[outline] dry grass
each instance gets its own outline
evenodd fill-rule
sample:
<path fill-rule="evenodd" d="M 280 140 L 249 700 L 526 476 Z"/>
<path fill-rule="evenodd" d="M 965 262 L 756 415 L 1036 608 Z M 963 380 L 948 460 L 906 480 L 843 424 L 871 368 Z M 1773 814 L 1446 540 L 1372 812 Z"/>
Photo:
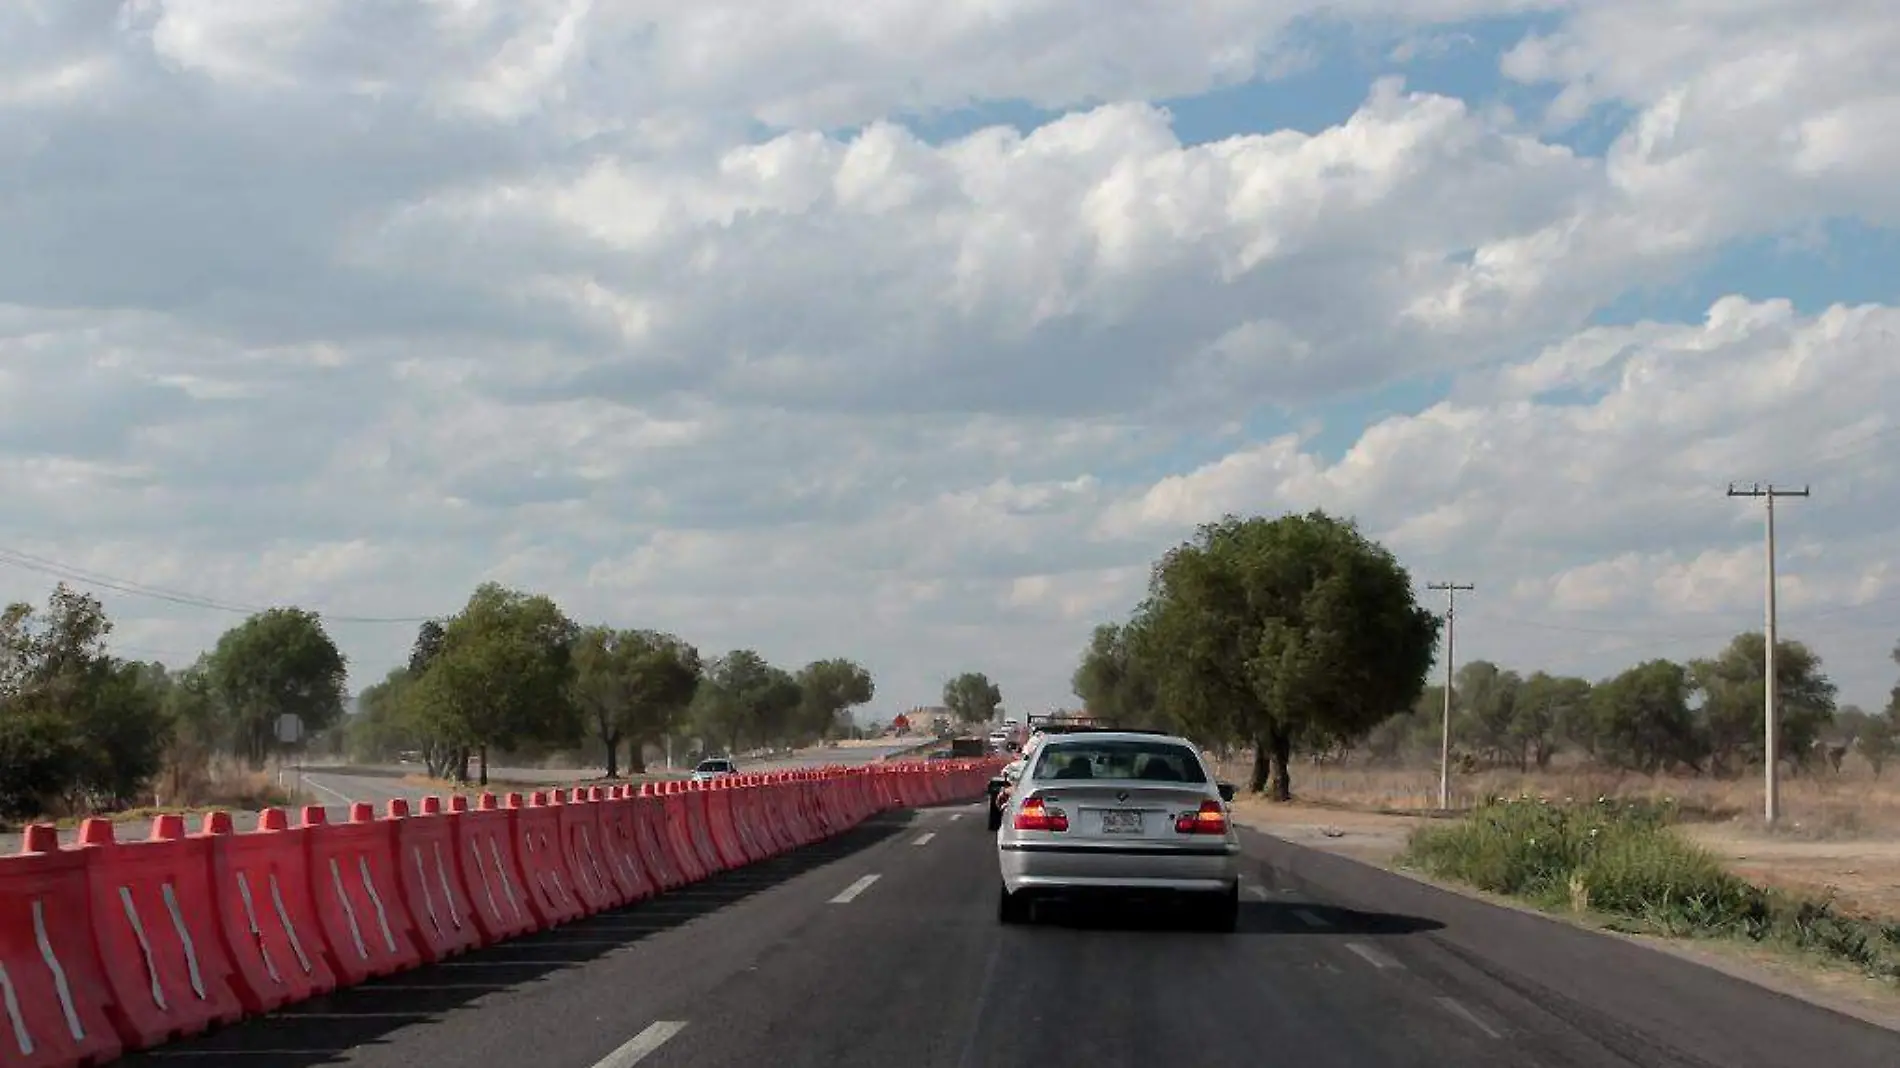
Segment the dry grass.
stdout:
<path fill-rule="evenodd" d="M 1722 859 L 1729 870 L 1756 884 L 1829 898 L 1842 908 L 1861 915 L 1900 917 L 1900 773 L 1878 778 L 1851 757 L 1841 772 L 1782 779 L 1782 821 L 1771 831 L 1762 820 L 1762 784 L 1758 775 L 1734 780 L 1615 773 L 1582 766 L 1527 774 L 1501 770 L 1453 776 L 1452 810 L 1468 811 L 1488 797 L 1541 797 L 1556 801 L 1607 798 L 1670 801 L 1682 812 L 1684 833 Z M 1294 768 L 1295 805 L 1244 804 L 1242 812 L 1262 826 L 1298 839 L 1379 862 L 1391 859 L 1411 829 L 1439 813 L 1436 769 L 1300 764 Z M 1246 766 L 1227 766 L 1225 776 L 1244 782 Z"/>

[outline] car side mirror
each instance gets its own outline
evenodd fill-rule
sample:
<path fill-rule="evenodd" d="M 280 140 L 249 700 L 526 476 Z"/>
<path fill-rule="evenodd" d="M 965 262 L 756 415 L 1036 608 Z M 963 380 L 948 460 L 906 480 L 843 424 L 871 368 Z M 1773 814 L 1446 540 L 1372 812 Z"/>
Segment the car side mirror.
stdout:
<path fill-rule="evenodd" d="M 1235 784 L 1227 782 L 1220 782 L 1217 784 L 1219 793 L 1223 801 L 1231 803 L 1235 798 L 1237 790 Z"/>

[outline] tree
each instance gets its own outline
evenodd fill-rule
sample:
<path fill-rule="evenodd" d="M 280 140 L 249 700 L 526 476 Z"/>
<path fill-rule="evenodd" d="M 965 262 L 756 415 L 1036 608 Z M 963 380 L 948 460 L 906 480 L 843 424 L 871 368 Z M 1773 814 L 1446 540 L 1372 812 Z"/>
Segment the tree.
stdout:
<path fill-rule="evenodd" d="M 298 714 L 307 734 L 323 730 L 341 717 L 346 693 L 347 664 L 315 613 L 292 607 L 270 609 L 256 614 L 221 637 L 204 665 L 210 686 L 231 717 L 237 753 L 259 769 L 277 748 L 276 721 L 281 714 Z"/>
<path fill-rule="evenodd" d="M 1514 714 L 1509 733 L 1510 739 L 1518 748 L 1518 764 L 1521 769 L 1533 765 L 1541 770 L 1547 768 L 1565 741 L 1587 748 L 1594 745 L 1589 706 L 1591 684 L 1583 678 L 1554 676 L 1539 670 L 1525 680 L 1515 693 Z"/>
<path fill-rule="evenodd" d="M 964 723 L 982 723 L 990 721 L 996 714 L 1002 702 L 1002 695 L 999 687 L 981 672 L 964 672 L 946 683 L 942 692 L 942 703 L 951 709 L 958 721 Z"/>
<path fill-rule="evenodd" d="M 606 748 L 606 777 L 618 777 L 618 752 L 623 741 L 630 743 L 630 764 L 635 772 L 645 771 L 643 746 L 671 731 L 691 703 L 699 684 L 702 667 L 697 648 L 669 634 L 647 630 L 624 630 L 598 626 L 582 630 L 575 644 L 573 700 Z"/>
<path fill-rule="evenodd" d="M 1133 726 L 1154 714 L 1155 686 L 1152 674 L 1141 660 L 1139 645 L 1143 635 L 1132 625 L 1103 624 L 1095 628 L 1080 664 L 1072 676 L 1072 692 L 1083 701 L 1087 715 Z"/>
<path fill-rule="evenodd" d="M 1613 767 L 1651 774 L 1678 765 L 1700 771 L 1700 754 L 1707 752 L 1705 739 L 1700 736 L 1688 700 L 1693 687 L 1689 671 L 1682 664 L 1657 658 L 1640 664 L 1595 687 L 1591 699 L 1599 757 Z"/>
<path fill-rule="evenodd" d="M 851 660 L 838 658 L 810 662 L 795 677 L 803 696 L 799 717 L 800 736 L 821 739 L 826 738 L 848 725 L 842 719 L 848 710 L 868 703 L 874 699 L 876 691 L 874 680 L 868 670 Z"/>
<path fill-rule="evenodd" d="M 446 631 L 442 620 L 429 619 L 419 625 L 417 635 L 413 642 L 407 668 L 411 675 L 419 677 L 439 655 L 446 639 Z"/>
<path fill-rule="evenodd" d="M 744 740 L 763 743 L 781 739 L 804 695 L 791 674 L 766 662 L 755 650 L 739 649 L 728 653 L 710 664 L 696 702 L 701 726 L 710 736 L 724 743 L 727 755 L 737 755 Z"/>
<path fill-rule="evenodd" d="M 1876 778 L 1882 775 L 1885 765 L 1900 748 L 1900 715 L 1890 708 L 1885 714 L 1869 717 L 1854 740 L 1854 745 L 1872 769 Z"/>
<path fill-rule="evenodd" d="M 1739 634 L 1715 657 L 1694 661 L 1689 668 L 1694 687 L 1703 695 L 1701 719 L 1712 770 L 1725 775 L 1762 762 L 1766 639 L 1759 631 Z M 1820 658 L 1801 642 L 1785 640 L 1777 642 L 1777 712 L 1780 754 L 1803 766 L 1818 738 L 1834 717 L 1836 687 L 1821 670 Z"/>
<path fill-rule="evenodd" d="M 1416 603 L 1411 576 L 1386 549 L 1363 536 L 1353 523 L 1316 511 L 1274 519 L 1229 517 L 1200 527 L 1195 539 L 1172 550 L 1156 565 L 1137 625 L 1145 631 L 1143 660 L 1154 673 L 1160 703 L 1174 718 L 1209 738 L 1243 737 L 1256 747 L 1252 788 L 1268 787 L 1274 800 L 1291 799 L 1291 754 L 1295 739 L 1314 736 L 1353 741 L 1420 698 L 1433 657 L 1441 621 Z"/>
<path fill-rule="evenodd" d="M 578 629 L 551 599 L 487 583 L 477 589 L 461 612 L 446 623 L 440 648 L 416 682 L 413 695 L 422 721 L 431 735 L 448 744 L 473 748 L 482 759 L 481 785 L 488 785 L 488 750 L 531 740 L 562 744 L 578 742 L 582 723 L 570 697 L 573 675 L 572 648 Z"/>

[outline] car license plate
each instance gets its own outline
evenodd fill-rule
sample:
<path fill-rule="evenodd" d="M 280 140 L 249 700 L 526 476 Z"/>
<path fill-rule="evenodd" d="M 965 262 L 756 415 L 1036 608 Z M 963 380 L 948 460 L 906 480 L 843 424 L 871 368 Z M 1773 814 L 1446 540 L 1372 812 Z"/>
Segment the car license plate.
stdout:
<path fill-rule="evenodd" d="M 1140 834 L 1142 830 L 1142 814 L 1137 811 L 1108 811 L 1103 813 L 1103 833 L 1108 834 Z"/>

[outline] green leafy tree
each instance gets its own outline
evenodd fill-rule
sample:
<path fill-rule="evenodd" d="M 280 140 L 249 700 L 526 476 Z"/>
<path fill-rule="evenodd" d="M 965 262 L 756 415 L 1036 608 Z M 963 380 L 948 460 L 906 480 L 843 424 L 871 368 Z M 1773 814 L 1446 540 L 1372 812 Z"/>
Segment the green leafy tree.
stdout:
<path fill-rule="evenodd" d="M 1139 725 L 1154 714 L 1156 691 L 1153 675 L 1141 658 L 1140 642 L 1143 636 L 1133 625 L 1102 624 L 1096 627 L 1071 681 L 1073 694 L 1083 701 L 1086 715 L 1128 725 Z"/>
<path fill-rule="evenodd" d="M 1530 766 L 1545 770 L 1567 740 L 1584 747 L 1595 745 L 1590 728 L 1590 683 L 1583 678 L 1554 676 L 1540 670 L 1524 680 L 1515 693 L 1514 712 L 1508 735 L 1517 752 L 1517 763 L 1521 769 Z"/>
<path fill-rule="evenodd" d="M 341 718 L 346 694 L 347 664 L 315 613 L 291 607 L 270 609 L 256 614 L 222 636 L 205 663 L 206 678 L 230 716 L 236 753 L 258 769 L 279 747 L 276 732 L 277 717 L 287 713 L 299 716 L 308 735 L 325 729 Z"/>
<path fill-rule="evenodd" d="M 987 723 L 997 715 L 1002 703 L 1001 689 L 982 672 L 965 672 L 946 682 L 942 692 L 942 702 L 961 723 Z"/>
<path fill-rule="evenodd" d="M 1685 767 L 1700 771 L 1702 754 L 1707 752 L 1706 740 L 1700 736 L 1689 701 L 1693 686 L 1689 670 L 1682 664 L 1656 658 L 1633 667 L 1593 688 L 1591 700 L 1599 758 L 1613 767 L 1653 774 L 1668 768 Z"/>
<path fill-rule="evenodd" d="M 770 664 L 754 650 L 742 649 L 727 653 L 708 666 L 700 694 L 696 700 L 701 728 L 709 737 L 723 743 L 727 754 L 736 755 L 745 741 L 762 744 L 782 739 L 804 696 L 794 676 Z"/>
<path fill-rule="evenodd" d="M 1763 735 L 1766 639 L 1759 631 L 1740 634 L 1716 657 L 1694 661 L 1689 668 L 1692 683 L 1702 694 L 1701 719 L 1712 771 L 1729 775 L 1748 765 L 1760 766 L 1763 759 Z M 1777 642 L 1777 713 L 1781 756 L 1792 759 L 1802 767 L 1834 717 L 1837 686 L 1822 672 L 1820 657 L 1801 642 L 1785 640 Z"/>
<path fill-rule="evenodd" d="M 582 734 L 582 720 L 570 697 L 574 671 L 572 652 L 578 629 L 549 597 L 512 590 L 495 583 L 485 583 L 475 591 L 462 611 L 445 625 L 440 647 L 415 683 L 412 695 L 420 718 L 430 735 L 446 745 L 472 748 L 481 759 L 480 785 L 488 785 L 488 750 L 509 748 L 518 743 L 577 744 Z"/>
<path fill-rule="evenodd" d="M 418 675 L 404 665 L 390 670 L 383 679 L 365 689 L 358 698 L 358 711 L 351 722 L 347 744 L 351 759 L 369 763 L 396 762 L 404 752 L 421 753 L 430 776 L 439 776 L 449 770 L 450 753 L 447 747 L 436 745 L 419 713 L 413 693 Z"/>
<path fill-rule="evenodd" d="M 1420 698 L 1432 660 L 1441 622 L 1415 602 L 1412 577 L 1385 548 L 1364 537 L 1352 522 L 1317 512 L 1274 519 L 1232 517 L 1201 527 L 1195 539 L 1169 552 L 1154 569 L 1148 597 L 1137 617 L 1161 705 L 1173 718 L 1205 739 L 1243 738 L 1256 748 L 1252 786 L 1279 800 L 1291 799 L 1291 754 L 1296 739 L 1356 739 Z"/>
<path fill-rule="evenodd" d="M 875 682 L 868 670 L 851 660 L 837 658 L 810 662 L 795 677 L 802 694 L 798 733 L 805 738 L 821 739 L 833 736 L 849 726 L 847 711 L 874 700 L 876 692 Z"/>
<path fill-rule="evenodd" d="M 632 771 L 644 772 L 644 746 L 671 732 L 681 720 L 697 690 L 703 668 L 698 649 L 670 634 L 648 630 L 619 630 L 598 626 L 584 629 L 575 643 L 573 699 L 605 747 L 607 778 L 619 776 L 618 754 L 623 741 L 629 745 Z"/>

